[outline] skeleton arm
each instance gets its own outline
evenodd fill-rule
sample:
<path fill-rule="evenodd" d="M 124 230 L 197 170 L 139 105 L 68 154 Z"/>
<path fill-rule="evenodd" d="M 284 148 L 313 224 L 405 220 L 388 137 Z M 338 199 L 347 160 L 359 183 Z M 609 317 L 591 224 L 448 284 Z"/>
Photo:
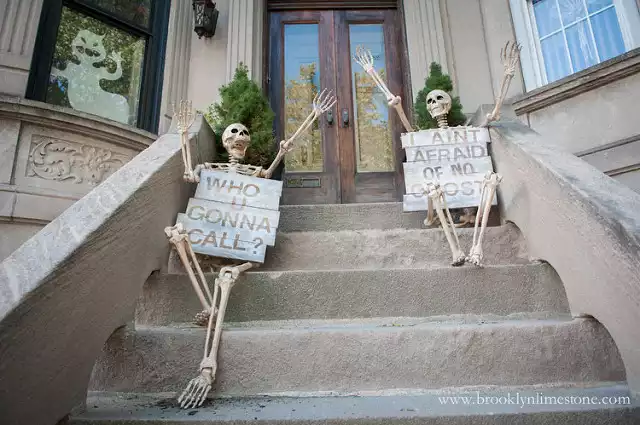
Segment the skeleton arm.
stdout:
<path fill-rule="evenodd" d="M 301 134 L 311 127 L 314 121 L 325 112 L 332 108 L 336 104 L 337 100 L 325 89 L 314 97 L 313 104 L 313 110 L 297 130 L 289 139 L 281 141 L 279 150 L 274 160 L 267 170 L 263 170 L 260 174 L 260 177 L 266 178 L 270 178 L 275 170 L 282 160 L 285 154 L 291 151 L 293 141 Z"/>
<path fill-rule="evenodd" d="M 188 130 L 195 121 L 195 114 L 193 111 L 191 101 L 181 101 L 177 110 L 174 104 L 174 117 L 176 120 L 177 131 L 180 136 L 182 157 L 185 168 L 183 179 L 190 183 L 199 182 L 199 172 L 201 168 L 200 166 L 196 167 L 196 173 L 193 172 L 192 159 L 188 137 Z"/>
<path fill-rule="evenodd" d="M 515 74 L 516 67 L 519 61 L 521 49 L 521 46 L 517 43 L 510 44 L 508 41 L 505 46 L 501 51 L 501 59 L 505 70 L 499 93 L 493 111 L 487 115 L 483 126 L 487 126 L 489 123 L 500 119 L 500 110 L 505 99 L 511 82 Z"/>
<path fill-rule="evenodd" d="M 401 103 L 401 97 L 393 95 L 374 67 L 374 61 L 373 56 L 369 50 L 362 47 L 361 45 L 356 48 L 356 52 L 354 59 L 372 78 L 378 87 L 383 93 L 386 96 L 389 106 L 395 108 L 406 131 L 410 133 L 414 131 L 405 113 Z"/>

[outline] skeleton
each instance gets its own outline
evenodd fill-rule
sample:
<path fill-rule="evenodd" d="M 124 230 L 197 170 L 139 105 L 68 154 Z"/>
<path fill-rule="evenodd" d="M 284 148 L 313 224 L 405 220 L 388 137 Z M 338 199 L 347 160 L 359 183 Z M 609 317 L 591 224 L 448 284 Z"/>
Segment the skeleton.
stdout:
<path fill-rule="evenodd" d="M 481 126 L 486 126 L 490 123 L 500 119 L 500 111 L 507 94 L 511 81 L 515 75 L 516 67 L 519 61 L 522 46 L 517 43 L 513 43 L 507 42 L 504 48 L 501 49 L 501 60 L 505 69 L 499 93 L 495 101 L 495 106 L 491 113 L 487 114 L 484 124 Z"/>
<path fill-rule="evenodd" d="M 482 241 L 487 224 L 490 211 L 498 184 L 502 181 L 502 176 L 489 170 L 483 180 L 480 204 L 477 210 L 475 221 L 472 245 L 469 255 L 465 260 L 477 266 L 482 266 L 483 253 L 482 246 Z M 478 227 L 481 221 L 481 227 L 478 234 Z"/>
<path fill-rule="evenodd" d="M 452 98 L 448 93 L 442 90 L 434 90 L 429 92 L 426 99 L 427 109 L 431 116 L 437 120 L 438 126 L 440 128 L 448 128 L 447 116 L 451 109 L 452 105 Z"/>
<path fill-rule="evenodd" d="M 354 59 L 372 78 L 378 87 L 386 97 L 389 106 L 395 108 L 406 131 L 410 132 L 414 131 L 408 120 L 401 103 L 401 97 L 393 94 L 391 92 L 374 67 L 374 59 L 371 52 L 361 46 L 356 46 L 356 54 L 354 55 Z"/>
<path fill-rule="evenodd" d="M 239 263 L 231 260 L 221 268 L 215 282 L 213 295 L 209 289 L 208 285 L 184 227 L 180 223 L 174 226 L 165 228 L 165 233 L 176 250 L 204 310 L 196 316 L 196 324 L 207 324 L 207 331 L 203 359 L 200 365 L 200 375 L 190 381 L 183 393 L 179 396 L 178 401 L 182 408 L 192 408 L 202 405 L 214 382 L 217 369 L 217 356 L 226 308 L 231 290 L 242 272 L 258 266 L 250 262 Z M 229 154 L 229 163 L 205 163 L 192 168 L 191 156 L 187 131 L 194 121 L 195 115 L 191 108 L 191 102 L 181 102 L 174 114 L 181 139 L 182 157 L 185 168 L 184 180 L 191 183 L 200 181 L 200 172 L 204 169 L 210 169 L 262 178 L 270 178 L 286 153 L 292 149 L 294 140 L 311 126 L 316 119 L 335 105 L 336 101 L 329 91 L 324 90 L 315 96 L 312 104 L 313 110 L 293 135 L 289 139 L 281 141 L 276 157 L 268 169 L 253 165 L 241 164 L 251 139 L 249 131 L 244 125 L 237 123 L 229 125 L 222 134 L 223 145 Z"/>
<path fill-rule="evenodd" d="M 447 205 L 445 194 L 439 183 L 429 183 L 425 192 L 429 198 L 429 202 L 432 203 L 438 215 L 442 227 L 445 233 L 446 238 L 451 248 L 453 260 L 452 263 L 453 266 L 459 266 L 464 264 L 466 257 L 464 253 L 461 249 L 459 240 L 455 230 L 453 219 Z"/>

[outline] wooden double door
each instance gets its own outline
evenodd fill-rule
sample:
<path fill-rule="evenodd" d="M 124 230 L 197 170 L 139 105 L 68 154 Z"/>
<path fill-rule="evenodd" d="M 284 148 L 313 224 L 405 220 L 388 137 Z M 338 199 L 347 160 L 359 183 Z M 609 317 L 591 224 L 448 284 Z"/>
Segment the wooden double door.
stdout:
<path fill-rule="evenodd" d="M 402 53 L 403 49 L 398 12 L 394 9 L 368 10 L 318 10 L 269 12 L 268 88 L 272 107 L 276 115 L 276 138 L 281 140 L 292 135 L 310 112 L 314 95 L 324 89 L 333 91 L 338 103 L 295 142 L 295 149 L 286 156 L 281 177 L 284 183 L 282 204 L 314 204 L 393 202 L 402 200 L 403 184 L 402 162 L 404 158 L 400 143 L 401 123 L 394 109 L 390 109 L 384 95 L 353 58 L 357 46 L 363 46 L 372 52 L 376 68 L 392 93 L 401 95 L 406 109 L 407 101 L 403 91 Z"/>

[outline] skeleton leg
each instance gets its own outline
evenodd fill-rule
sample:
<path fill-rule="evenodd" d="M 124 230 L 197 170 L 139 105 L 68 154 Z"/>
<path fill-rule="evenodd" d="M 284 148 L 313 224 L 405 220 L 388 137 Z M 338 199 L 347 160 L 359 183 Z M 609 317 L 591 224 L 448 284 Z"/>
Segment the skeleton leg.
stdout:
<path fill-rule="evenodd" d="M 467 261 L 477 266 L 481 266 L 483 257 L 482 242 L 485 230 L 487 225 L 491 207 L 497 186 L 502 180 L 502 176 L 498 174 L 488 171 L 484 178 L 481 195 L 481 199 L 476 217 L 474 231 L 472 246 Z M 478 227 L 481 220 L 481 227 L 478 233 Z"/>
<path fill-rule="evenodd" d="M 184 227 L 180 223 L 174 226 L 165 228 L 164 230 L 171 244 L 173 244 L 188 275 L 198 298 L 204 310 L 204 314 L 208 316 L 214 304 L 214 300 L 208 287 L 206 280 L 195 255 L 193 251 Z M 197 276 L 194 272 L 193 268 L 196 268 Z"/>
<path fill-rule="evenodd" d="M 211 335 L 213 320 L 213 314 L 210 315 L 207 331 L 203 359 L 200 365 L 200 375 L 190 381 L 187 387 L 177 400 L 183 409 L 199 407 L 204 401 L 214 382 L 217 369 L 217 356 L 225 313 L 228 300 L 231 290 L 236 283 L 240 273 L 252 267 L 252 263 L 247 262 L 239 266 L 227 267 L 223 267 L 216 281 L 216 286 L 220 286 L 220 302 L 214 331 L 213 339 L 211 342 Z"/>
<path fill-rule="evenodd" d="M 372 78 L 378 87 L 383 93 L 386 96 L 389 106 L 395 108 L 404 127 L 407 132 L 413 132 L 413 128 L 409 122 L 402 106 L 400 96 L 395 96 L 389 89 L 384 81 L 374 68 L 374 61 L 373 56 L 369 50 L 364 48 L 361 46 L 357 46 L 354 59 Z"/>
<path fill-rule="evenodd" d="M 428 189 L 428 196 L 433 200 L 433 204 L 439 218 L 442 227 L 452 252 L 452 266 L 458 266 L 463 265 L 465 261 L 465 255 L 460 248 L 460 244 L 451 215 L 446 203 L 444 192 L 440 186 L 435 184 L 429 184 Z"/>

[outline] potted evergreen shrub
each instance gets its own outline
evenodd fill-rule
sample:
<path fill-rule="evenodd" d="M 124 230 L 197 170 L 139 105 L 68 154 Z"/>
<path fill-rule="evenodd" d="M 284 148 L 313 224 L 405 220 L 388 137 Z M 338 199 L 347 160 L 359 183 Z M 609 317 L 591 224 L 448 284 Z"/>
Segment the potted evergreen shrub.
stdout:
<path fill-rule="evenodd" d="M 425 87 L 418 92 L 414 105 L 414 122 L 420 130 L 438 128 L 436 119 L 432 118 L 427 110 L 426 97 L 430 91 L 438 89 L 445 91 L 451 95 L 453 89 L 453 85 L 450 77 L 442 72 L 442 68 L 438 63 L 434 62 L 430 64 L 430 71 L 429 75 L 425 81 Z M 452 96 L 452 108 L 448 115 L 448 120 L 449 126 L 457 126 L 464 125 L 468 119 L 462 111 L 462 106 L 459 97 Z"/>
<path fill-rule="evenodd" d="M 204 115 L 216 135 L 216 151 L 219 156 L 215 161 L 224 162 L 228 160 L 228 156 L 222 144 L 221 136 L 227 126 L 234 123 L 244 124 L 249 130 L 251 137 L 251 142 L 245 158 L 245 163 L 268 168 L 276 156 L 275 144 L 273 134 L 273 127 L 275 115 L 271 108 L 267 97 L 262 90 L 249 76 L 248 69 L 244 64 L 240 63 L 231 82 L 219 88 L 220 102 L 210 105 Z"/>

